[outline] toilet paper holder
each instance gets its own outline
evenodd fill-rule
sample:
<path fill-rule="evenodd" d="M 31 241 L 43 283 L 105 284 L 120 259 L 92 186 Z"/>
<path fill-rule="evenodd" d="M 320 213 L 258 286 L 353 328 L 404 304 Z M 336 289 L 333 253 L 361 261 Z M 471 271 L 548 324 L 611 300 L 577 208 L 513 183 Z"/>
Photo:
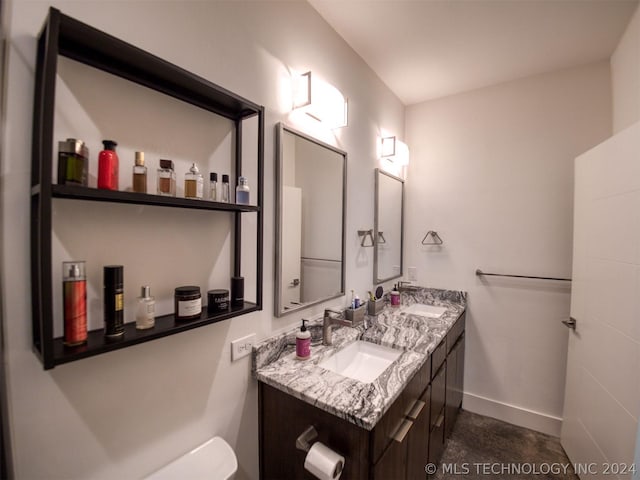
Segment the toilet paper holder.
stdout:
<path fill-rule="evenodd" d="M 296 448 L 303 451 L 308 452 L 313 444 L 318 438 L 318 433 L 313 426 L 309 426 L 304 432 L 297 437 L 296 442 Z"/>

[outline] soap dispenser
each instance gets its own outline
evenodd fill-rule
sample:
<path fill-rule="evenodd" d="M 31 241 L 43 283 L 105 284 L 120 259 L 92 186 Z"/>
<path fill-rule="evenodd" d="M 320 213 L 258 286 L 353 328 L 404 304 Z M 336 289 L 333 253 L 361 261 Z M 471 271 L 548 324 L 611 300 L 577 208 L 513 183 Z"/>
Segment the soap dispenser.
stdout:
<path fill-rule="evenodd" d="M 310 332 L 306 329 L 305 322 L 308 320 L 302 319 L 302 325 L 299 332 L 296 335 L 296 357 L 301 360 L 306 360 L 310 358 L 311 350 L 311 336 Z"/>

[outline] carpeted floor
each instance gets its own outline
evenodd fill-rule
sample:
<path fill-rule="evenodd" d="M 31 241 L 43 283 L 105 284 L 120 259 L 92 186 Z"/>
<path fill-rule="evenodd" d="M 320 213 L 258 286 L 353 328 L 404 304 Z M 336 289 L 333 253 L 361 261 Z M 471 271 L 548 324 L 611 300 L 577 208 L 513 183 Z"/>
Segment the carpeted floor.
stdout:
<path fill-rule="evenodd" d="M 493 478 L 497 479 L 578 480 L 565 453 L 561 446 L 558 438 L 509 424 L 504 422 L 465 411 L 461 411 L 436 473 L 432 478 L 439 480 L 446 479 L 462 479 Z"/>

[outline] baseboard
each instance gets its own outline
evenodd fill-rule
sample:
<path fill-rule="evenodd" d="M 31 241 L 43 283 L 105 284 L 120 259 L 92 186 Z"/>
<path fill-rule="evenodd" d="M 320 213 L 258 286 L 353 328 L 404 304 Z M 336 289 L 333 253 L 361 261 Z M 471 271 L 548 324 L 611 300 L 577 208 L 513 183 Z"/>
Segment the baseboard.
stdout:
<path fill-rule="evenodd" d="M 563 419 L 549 415 L 490 399 L 480 396 L 465 392 L 463 399 L 463 409 L 468 411 L 500 420 L 519 426 L 527 428 L 559 438 Z"/>

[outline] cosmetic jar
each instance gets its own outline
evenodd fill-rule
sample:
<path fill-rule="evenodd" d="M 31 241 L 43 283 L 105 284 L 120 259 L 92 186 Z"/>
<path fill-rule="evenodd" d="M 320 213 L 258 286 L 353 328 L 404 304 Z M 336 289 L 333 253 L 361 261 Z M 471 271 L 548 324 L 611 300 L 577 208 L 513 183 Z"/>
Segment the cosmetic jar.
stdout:
<path fill-rule="evenodd" d="M 207 309 L 209 313 L 219 313 L 227 311 L 229 308 L 229 291 L 225 289 L 214 289 L 207 292 L 208 305 Z"/>
<path fill-rule="evenodd" d="M 175 319 L 179 321 L 196 319 L 200 318 L 202 310 L 202 303 L 200 287 L 196 286 L 183 286 L 175 288 L 175 299 L 174 303 L 175 311 Z"/>

